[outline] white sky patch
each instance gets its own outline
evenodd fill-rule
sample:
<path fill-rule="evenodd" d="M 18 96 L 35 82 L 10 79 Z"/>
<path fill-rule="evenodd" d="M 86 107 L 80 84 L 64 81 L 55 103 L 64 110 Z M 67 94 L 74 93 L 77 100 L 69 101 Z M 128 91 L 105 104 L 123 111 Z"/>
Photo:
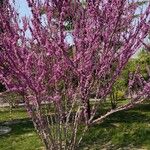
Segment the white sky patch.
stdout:
<path fill-rule="evenodd" d="M 68 32 L 66 35 L 65 42 L 69 44 L 70 46 L 74 44 L 73 39 L 72 33 Z"/>

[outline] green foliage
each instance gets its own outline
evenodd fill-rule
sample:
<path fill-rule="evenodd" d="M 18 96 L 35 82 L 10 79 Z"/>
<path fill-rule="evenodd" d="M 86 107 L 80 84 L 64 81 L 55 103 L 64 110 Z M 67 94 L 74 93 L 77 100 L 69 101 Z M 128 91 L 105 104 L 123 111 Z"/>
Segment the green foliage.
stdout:
<path fill-rule="evenodd" d="M 125 99 L 124 94 L 125 96 L 125 92 L 123 91 L 118 91 L 117 96 L 118 94 L 118 99 Z"/>
<path fill-rule="evenodd" d="M 73 28 L 72 17 L 70 16 L 69 15 L 66 19 L 65 25 L 64 26 L 65 30 L 66 30 L 68 31 L 73 30 Z"/>
<path fill-rule="evenodd" d="M 136 5 L 142 6 L 148 3 L 148 0 L 144 0 L 142 1 L 135 2 L 138 4 Z"/>
<path fill-rule="evenodd" d="M 123 89 L 123 90 L 126 89 L 128 82 L 129 73 L 134 73 L 137 69 L 138 66 L 140 70 L 140 72 L 146 79 L 148 76 L 147 71 L 146 67 L 147 69 L 147 66 L 150 66 L 150 53 L 144 50 L 142 50 L 138 55 L 136 58 L 131 58 L 127 64 L 120 77 L 115 84 L 115 87 Z"/>
<path fill-rule="evenodd" d="M 138 55 L 138 57 L 134 59 L 135 66 L 134 67 L 136 70 L 137 66 L 139 66 L 140 72 L 146 80 L 147 78 L 148 80 L 148 72 L 147 68 L 148 66 L 150 70 L 150 53 L 147 51 L 143 49 L 143 51 L 142 49 Z"/>
<path fill-rule="evenodd" d="M 110 98 L 112 105 L 113 108 L 114 104 L 116 105 L 118 100 L 121 99 L 125 99 L 125 98 L 128 88 L 129 73 L 134 73 L 137 69 L 138 66 L 140 70 L 140 72 L 146 80 L 147 78 L 148 80 L 148 73 L 146 68 L 147 68 L 148 65 L 150 68 L 150 55 L 148 51 L 144 50 L 145 49 L 141 50 L 137 57 L 133 58 L 130 59 L 126 66 L 121 75 L 115 83 L 112 89 L 112 91 L 110 95 Z M 112 93 L 113 95 L 117 95 L 112 97 Z"/>
<path fill-rule="evenodd" d="M 140 64 L 146 64 L 150 65 L 150 53 L 144 50 L 143 50 L 139 53 L 137 61 L 139 61 Z"/>

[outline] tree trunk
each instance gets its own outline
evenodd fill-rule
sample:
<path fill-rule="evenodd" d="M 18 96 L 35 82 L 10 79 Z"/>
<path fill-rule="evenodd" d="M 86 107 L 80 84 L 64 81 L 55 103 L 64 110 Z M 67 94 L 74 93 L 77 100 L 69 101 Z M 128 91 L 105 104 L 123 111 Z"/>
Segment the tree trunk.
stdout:
<path fill-rule="evenodd" d="M 86 123 L 87 123 L 91 116 L 91 110 L 90 103 L 89 99 L 86 99 L 85 101 L 85 99 L 82 101 L 83 103 L 84 108 L 81 115 L 82 117 L 81 116 L 81 121 L 85 122 Z"/>
<path fill-rule="evenodd" d="M 90 101 L 89 98 L 86 102 L 86 112 L 88 120 L 90 119 L 91 115 L 91 109 L 90 105 Z"/>

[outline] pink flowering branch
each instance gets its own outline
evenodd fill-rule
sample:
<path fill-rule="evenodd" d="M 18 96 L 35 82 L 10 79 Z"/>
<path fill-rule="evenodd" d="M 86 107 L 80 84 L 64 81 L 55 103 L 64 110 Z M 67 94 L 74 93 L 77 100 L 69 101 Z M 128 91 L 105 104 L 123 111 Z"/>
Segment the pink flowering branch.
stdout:
<path fill-rule="evenodd" d="M 35 127 L 45 145 L 47 150 L 52 149 L 75 149 L 80 138 L 77 136 L 79 126 L 82 121 L 85 122 L 85 130 L 92 124 L 102 120 L 112 113 L 130 108 L 136 104 L 141 102 L 149 96 L 149 80 L 144 82 L 140 75 L 135 75 L 137 80 L 133 82 L 143 82 L 142 86 L 138 92 L 137 97 L 127 104 L 119 107 L 95 119 L 95 115 L 99 108 L 96 101 L 92 108 L 90 105 L 91 92 L 96 92 L 95 98 L 99 104 L 107 98 L 114 84 L 121 74 L 129 60 L 144 43 L 144 39 L 148 36 L 150 28 L 150 3 L 148 2 L 146 8 L 142 11 L 138 17 L 135 17 L 139 5 L 135 2 L 124 0 L 93 0 L 83 3 L 79 1 L 61 1 L 53 0 L 49 1 L 41 0 L 37 1 L 33 0 L 27 0 L 27 2 L 32 14 L 31 18 L 25 17 L 20 19 L 19 15 L 9 1 L 5 0 L 3 7 L 0 7 L 0 22 L 0 27 L 2 31 L 0 34 L 0 81 L 5 84 L 8 91 L 16 91 L 23 95 L 27 110 L 33 121 Z M 65 41 L 68 33 L 72 36 L 72 42 L 71 46 Z M 21 20 L 22 26 L 19 25 Z M 26 35 L 30 32 L 30 36 Z"/>

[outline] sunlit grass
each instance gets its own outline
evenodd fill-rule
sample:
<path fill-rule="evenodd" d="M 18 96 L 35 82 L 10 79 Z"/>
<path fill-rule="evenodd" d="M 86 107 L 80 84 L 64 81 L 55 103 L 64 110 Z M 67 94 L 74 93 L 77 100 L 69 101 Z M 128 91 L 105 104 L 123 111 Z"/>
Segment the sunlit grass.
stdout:
<path fill-rule="evenodd" d="M 30 117 L 28 116 L 26 111 L 24 107 L 23 109 L 23 107 L 10 109 L 9 107 L 4 107 L 6 108 L 0 108 L 0 122 L 6 121 L 10 121 L 16 119 L 22 119 Z"/>

